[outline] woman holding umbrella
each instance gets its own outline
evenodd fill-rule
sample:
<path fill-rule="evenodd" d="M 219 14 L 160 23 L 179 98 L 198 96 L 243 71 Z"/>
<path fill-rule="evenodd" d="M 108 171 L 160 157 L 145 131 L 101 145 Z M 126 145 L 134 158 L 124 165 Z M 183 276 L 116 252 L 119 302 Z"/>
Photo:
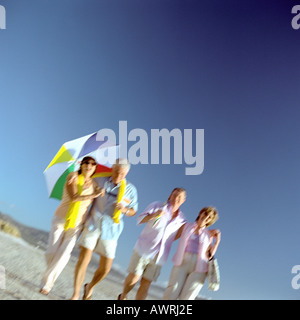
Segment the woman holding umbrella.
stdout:
<path fill-rule="evenodd" d="M 47 268 L 42 279 L 40 293 L 47 295 L 53 287 L 54 283 L 70 259 L 71 253 L 82 230 L 86 217 L 89 206 L 94 198 L 104 194 L 104 190 L 99 188 L 97 184 L 92 178 L 96 170 L 97 162 L 91 157 L 84 157 L 80 165 L 80 169 L 75 172 L 71 172 L 67 177 L 63 192 L 62 200 L 55 213 L 53 220 L 48 242 L 48 248 L 45 254 L 46 258 Z"/>

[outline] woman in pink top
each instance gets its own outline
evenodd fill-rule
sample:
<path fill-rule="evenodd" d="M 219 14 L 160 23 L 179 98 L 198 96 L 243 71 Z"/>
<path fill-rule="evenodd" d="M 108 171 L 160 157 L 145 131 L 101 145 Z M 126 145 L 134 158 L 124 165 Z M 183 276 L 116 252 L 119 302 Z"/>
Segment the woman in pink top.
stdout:
<path fill-rule="evenodd" d="M 177 299 L 184 300 L 194 300 L 200 291 L 206 278 L 208 270 L 208 262 L 215 254 L 220 241 L 220 231 L 216 229 L 214 230 L 208 230 L 207 227 L 215 223 L 218 218 L 218 214 L 216 209 L 212 207 L 204 207 L 200 212 L 195 222 L 193 223 L 186 223 L 177 237 L 181 236 L 176 253 L 173 258 L 174 266 L 171 273 L 168 286 L 164 294 L 163 300 L 173 300 Z M 215 238 L 215 244 L 212 243 Z"/>
<path fill-rule="evenodd" d="M 86 217 L 89 205 L 91 204 L 92 200 L 102 194 L 103 190 L 98 188 L 97 183 L 93 181 L 92 177 L 96 170 L 96 161 L 91 157 L 85 157 L 81 162 L 79 171 L 70 173 L 67 178 L 63 192 L 62 200 L 55 212 L 50 233 L 49 232 L 48 248 L 45 254 L 46 258 L 47 268 L 42 279 L 40 293 L 47 295 L 53 287 L 55 281 L 69 261 L 71 253 L 82 230 Z M 67 227 L 66 223 L 66 219 L 70 206 L 75 203 L 79 204 L 76 211 L 77 215 L 75 220 L 75 224 Z M 81 183 L 80 188 L 83 189 L 79 192 L 79 179 Z"/>

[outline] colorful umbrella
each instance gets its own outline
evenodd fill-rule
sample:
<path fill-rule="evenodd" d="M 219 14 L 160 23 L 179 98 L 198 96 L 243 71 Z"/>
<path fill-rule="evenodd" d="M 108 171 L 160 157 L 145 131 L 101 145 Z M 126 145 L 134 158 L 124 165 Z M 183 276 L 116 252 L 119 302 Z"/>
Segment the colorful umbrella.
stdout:
<path fill-rule="evenodd" d="M 97 140 L 97 132 L 92 134 L 64 143 L 44 172 L 48 191 L 50 198 L 62 199 L 63 190 L 66 179 L 69 173 L 78 170 L 82 159 L 86 156 L 92 156 L 98 163 L 94 177 L 101 176 L 107 176 L 111 175 L 111 168 L 113 164 L 118 157 L 119 150 L 119 146 L 108 144 L 107 141 L 101 141 Z"/>

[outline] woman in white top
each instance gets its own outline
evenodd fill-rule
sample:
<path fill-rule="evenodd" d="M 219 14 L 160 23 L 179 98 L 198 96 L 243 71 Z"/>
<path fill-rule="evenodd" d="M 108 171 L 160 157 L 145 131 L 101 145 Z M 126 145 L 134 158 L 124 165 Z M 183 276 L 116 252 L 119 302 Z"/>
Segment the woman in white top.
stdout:
<path fill-rule="evenodd" d="M 181 237 L 177 250 L 173 258 L 174 266 L 171 273 L 168 286 L 164 294 L 163 300 L 173 300 L 177 299 L 184 300 L 194 300 L 200 291 L 206 278 L 208 270 L 208 262 L 215 254 L 220 241 L 220 231 L 216 229 L 214 230 L 208 230 L 207 227 L 213 224 L 218 218 L 218 214 L 216 209 L 212 207 L 205 207 L 200 212 L 195 222 L 193 223 L 186 223 L 176 237 Z M 215 244 L 212 243 L 215 238 Z"/>
<path fill-rule="evenodd" d="M 89 206 L 93 199 L 103 194 L 103 190 L 98 188 L 97 184 L 92 178 L 96 170 L 96 161 L 91 157 L 85 157 L 81 162 L 80 168 L 77 172 L 72 172 L 68 175 L 63 192 L 62 200 L 55 212 L 50 233 L 49 232 L 48 248 L 45 254 L 46 258 L 47 268 L 42 279 L 40 293 L 47 295 L 53 287 L 54 283 L 68 262 L 72 251 L 81 232 L 84 224 Z M 77 203 L 76 212 L 70 224 L 71 217 L 70 212 L 73 207 Z"/>

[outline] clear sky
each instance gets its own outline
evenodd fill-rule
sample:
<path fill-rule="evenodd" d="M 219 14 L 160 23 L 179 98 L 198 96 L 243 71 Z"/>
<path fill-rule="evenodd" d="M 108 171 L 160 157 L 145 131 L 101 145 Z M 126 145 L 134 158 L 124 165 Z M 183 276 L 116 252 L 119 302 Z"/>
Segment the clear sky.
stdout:
<path fill-rule="evenodd" d="M 153 200 L 166 200 L 171 190 L 178 185 L 187 189 L 187 200 L 182 208 L 188 220 L 193 221 L 201 208 L 212 204 L 219 210 L 220 218 L 215 227 L 222 230 L 222 240 L 217 254 L 221 275 L 221 288 L 217 293 L 203 289 L 203 295 L 216 299 L 299 299 L 300 291 L 292 288 L 292 266 L 300 264 L 299 245 L 299 172 L 300 30 L 293 30 L 291 9 L 298 1 L 248 0 L 209 1 L 183 0 L 43 0 L 0 0 L 6 11 L 6 30 L 0 30 L 0 135 L 1 139 L 0 178 L 1 183 L 0 210 L 28 225 L 49 231 L 52 217 L 59 202 L 48 198 L 43 172 L 63 143 L 105 128 L 110 128 L 118 134 L 119 121 L 127 121 L 128 131 L 137 128 L 145 130 L 150 138 L 151 129 L 194 129 L 204 129 L 204 172 L 196 176 L 185 176 L 185 165 L 139 164 L 133 166 L 127 178 L 139 189 L 139 213 Z M 136 227 L 136 218 L 125 218 L 125 227 L 120 239 L 115 262 L 126 270 L 136 240 L 143 227 Z M 172 266 L 171 259 L 178 243 L 174 243 L 169 261 L 163 269 L 159 281 L 167 281 Z"/>

